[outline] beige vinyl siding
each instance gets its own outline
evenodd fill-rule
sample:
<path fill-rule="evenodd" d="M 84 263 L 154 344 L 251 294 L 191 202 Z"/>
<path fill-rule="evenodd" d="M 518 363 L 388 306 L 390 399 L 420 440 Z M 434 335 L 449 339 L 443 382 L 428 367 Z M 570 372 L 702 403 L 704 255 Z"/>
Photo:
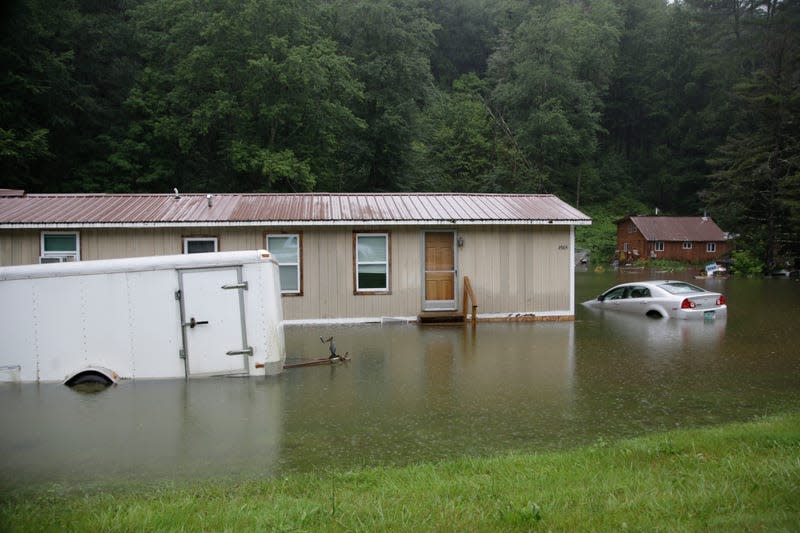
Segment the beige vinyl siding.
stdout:
<path fill-rule="evenodd" d="M 38 259 L 40 255 L 40 236 L 41 232 L 37 230 L 0 230 L 0 266 L 10 266 L 24 264 L 33 264 L 38 263 Z"/>
<path fill-rule="evenodd" d="M 304 295 L 300 297 L 283 297 L 284 318 L 288 320 L 315 318 L 324 319 L 369 318 L 399 316 L 414 317 L 420 310 L 420 233 L 419 229 L 399 228 L 370 228 L 369 231 L 381 231 L 390 234 L 390 294 L 354 294 L 353 235 L 363 229 L 351 227 L 320 228 L 314 227 L 303 229 L 303 256 L 302 260 Z"/>
<path fill-rule="evenodd" d="M 80 234 L 81 260 L 87 260 L 179 254 L 183 252 L 183 237 L 211 236 L 219 238 L 220 251 L 231 251 L 263 248 L 265 245 L 263 237 L 264 233 L 260 228 L 195 228 L 82 228 L 78 229 L 64 228 L 57 231 L 74 231 Z M 0 266 L 6 266 L 39 263 L 41 230 L 29 230 L 0 230 Z"/>
<path fill-rule="evenodd" d="M 233 251 L 265 248 L 265 231 L 260 228 L 228 228 L 189 227 L 185 228 L 156 228 L 108 230 L 104 229 L 81 230 L 82 239 L 91 239 L 91 243 L 85 246 L 86 253 L 96 253 L 96 258 L 85 254 L 84 259 L 100 259 L 116 257 L 126 257 L 179 254 L 183 252 L 183 238 L 188 237 L 217 237 L 219 251 Z"/>
<path fill-rule="evenodd" d="M 469 276 L 476 294 L 479 306 L 479 314 L 567 312 L 570 308 L 571 287 L 570 280 L 571 259 L 570 254 L 570 229 L 566 226 L 541 226 L 495 227 L 487 226 L 462 230 L 459 234 L 464 238 L 464 246 L 460 250 L 460 276 Z"/>
<path fill-rule="evenodd" d="M 458 272 L 455 301 L 461 306 L 464 276 L 470 276 L 478 302 L 480 315 L 550 314 L 568 315 L 571 308 L 571 227 L 556 225 L 486 226 L 463 227 L 421 226 L 370 227 L 336 226 L 279 227 L 99 228 L 76 229 L 80 234 L 81 260 L 176 254 L 182 253 L 183 237 L 218 237 L 219 251 L 229 251 L 265 248 L 265 234 L 283 231 L 303 232 L 301 260 L 303 295 L 282 297 L 284 318 L 288 320 L 347 319 L 391 317 L 415 317 L 422 308 L 422 239 L 424 230 L 452 230 L 463 239 L 463 246 L 456 249 Z M 354 295 L 353 232 L 380 231 L 390 234 L 390 294 Z M 37 230 L 0 230 L 0 265 L 32 264 L 38 262 L 41 232 Z"/>

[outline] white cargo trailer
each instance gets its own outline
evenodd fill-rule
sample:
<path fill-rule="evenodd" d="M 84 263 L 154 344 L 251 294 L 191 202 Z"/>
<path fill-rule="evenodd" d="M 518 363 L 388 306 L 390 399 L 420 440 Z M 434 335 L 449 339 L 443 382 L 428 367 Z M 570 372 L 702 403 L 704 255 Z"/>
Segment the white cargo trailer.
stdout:
<path fill-rule="evenodd" d="M 107 380 L 193 377 L 224 374 L 255 375 L 275 374 L 282 371 L 285 352 L 278 264 L 266 250 L 254 250 L 75 262 L 0 268 L 0 381 L 44 382 L 61 380 L 70 384 L 86 379 L 99 378 Z"/>

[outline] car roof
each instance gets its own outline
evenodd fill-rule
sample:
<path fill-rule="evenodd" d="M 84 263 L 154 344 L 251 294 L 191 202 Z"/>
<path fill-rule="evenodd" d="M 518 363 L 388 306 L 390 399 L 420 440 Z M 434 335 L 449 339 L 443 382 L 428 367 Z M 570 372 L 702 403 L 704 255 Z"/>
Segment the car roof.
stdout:
<path fill-rule="evenodd" d="M 677 280 L 643 280 L 641 281 L 628 282 L 616 285 L 612 288 L 629 286 L 642 285 L 658 285 L 668 283 L 681 282 Z"/>
<path fill-rule="evenodd" d="M 643 286 L 658 286 L 671 283 L 680 283 L 696 287 L 706 292 L 713 292 L 703 287 L 699 287 L 687 281 L 670 279 L 662 279 L 658 280 L 645 280 L 628 282 L 616 285 L 610 288 L 606 292 L 620 287 Z"/>

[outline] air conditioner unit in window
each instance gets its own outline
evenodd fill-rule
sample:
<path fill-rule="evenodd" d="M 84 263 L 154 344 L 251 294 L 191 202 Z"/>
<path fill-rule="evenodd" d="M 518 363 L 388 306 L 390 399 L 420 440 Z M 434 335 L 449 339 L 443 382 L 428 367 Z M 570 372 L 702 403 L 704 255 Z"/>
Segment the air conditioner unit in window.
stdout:
<path fill-rule="evenodd" d="M 62 256 L 39 256 L 39 263 L 42 264 L 53 263 L 72 262 L 77 258 L 73 255 L 64 255 Z"/>

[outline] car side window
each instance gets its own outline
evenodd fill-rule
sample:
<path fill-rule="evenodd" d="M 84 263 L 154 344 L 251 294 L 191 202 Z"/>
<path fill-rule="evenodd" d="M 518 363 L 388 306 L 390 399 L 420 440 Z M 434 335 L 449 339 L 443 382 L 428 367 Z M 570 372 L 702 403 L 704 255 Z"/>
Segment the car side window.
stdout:
<path fill-rule="evenodd" d="M 608 292 L 603 300 L 616 300 L 626 298 L 627 288 L 625 287 L 621 287 Z"/>
<path fill-rule="evenodd" d="M 637 298 L 650 297 L 650 290 L 645 287 L 634 287 L 631 291 L 630 298 Z"/>

